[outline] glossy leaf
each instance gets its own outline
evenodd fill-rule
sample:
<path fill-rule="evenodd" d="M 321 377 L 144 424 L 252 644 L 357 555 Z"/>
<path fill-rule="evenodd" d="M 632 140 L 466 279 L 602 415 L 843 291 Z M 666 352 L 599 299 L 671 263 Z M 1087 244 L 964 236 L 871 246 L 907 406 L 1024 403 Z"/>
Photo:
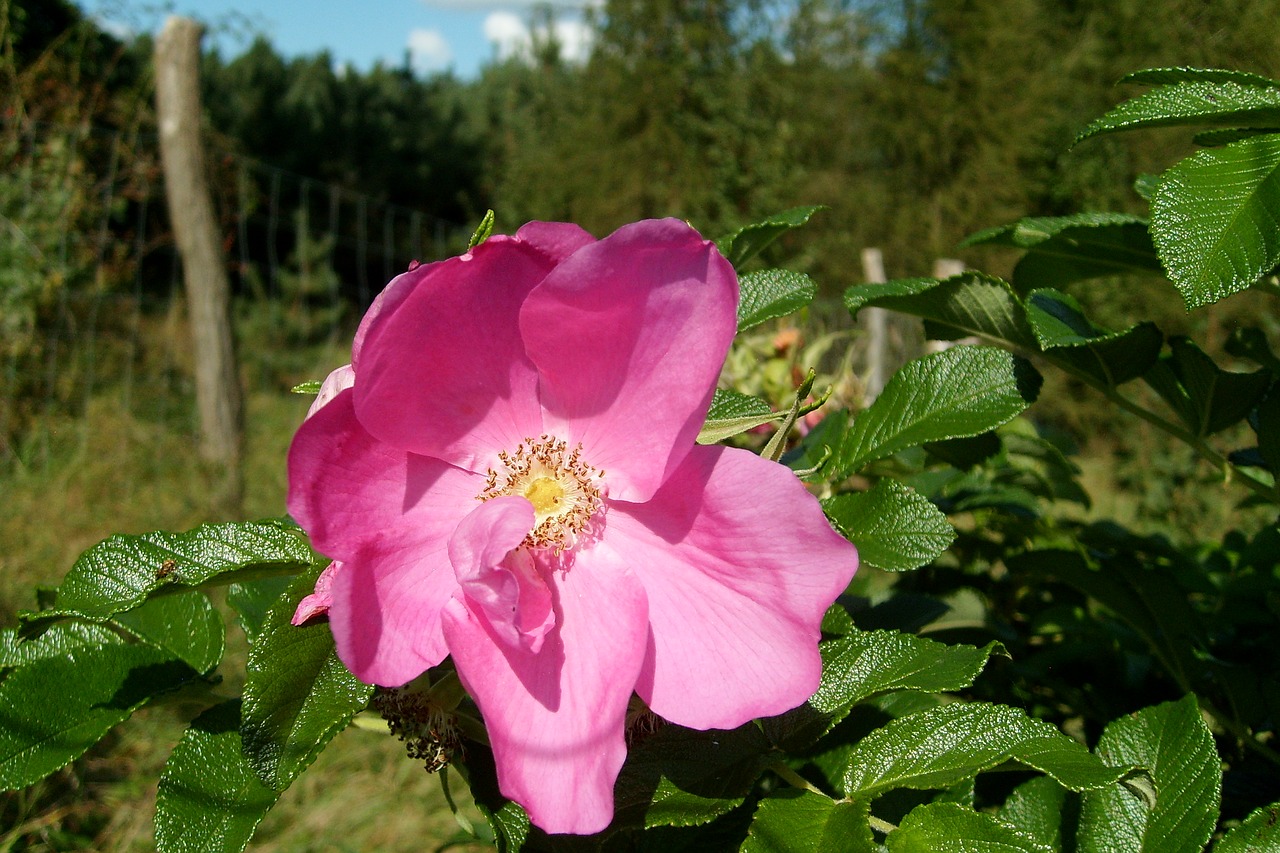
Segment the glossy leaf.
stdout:
<path fill-rule="evenodd" d="M 991 815 L 976 812 L 959 804 L 944 802 L 936 802 L 918 806 L 903 819 L 896 830 L 888 834 L 885 844 L 889 853 L 984 853 L 995 850 L 1005 853 L 1054 853 L 1054 848 L 1041 843 L 1019 828 Z"/>
<path fill-rule="evenodd" d="M 13 671 L 0 685 L 0 790 L 28 786 L 76 759 L 154 695 L 181 687 L 195 676 L 191 669 L 162 650 L 145 644 L 114 643 L 97 647 L 74 648 L 59 656 L 43 658 Z"/>
<path fill-rule="evenodd" d="M 743 274 L 739 278 L 740 297 L 738 308 L 738 332 L 743 331 L 767 321 L 789 315 L 810 304 L 816 295 L 817 288 L 811 278 L 803 273 L 780 269 L 771 269 Z"/>
<path fill-rule="evenodd" d="M 1108 213 L 1084 213 L 1070 216 L 1025 218 L 1010 225 L 983 231 L 968 238 L 963 245 L 1002 245 L 1027 250 L 1016 265 L 1012 277 L 1013 284 L 1022 292 L 1037 288 L 1057 288 L 1072 282 L 1110 275 L 1135 274 L 1164 275 L 1145 220 L 1125 214 Z"/>
<path fill-rule="evenodd" d="M 1041 382 L 1039 374 L 1024 360 L 994 347 L 959 346 L 910 362 L 894 375 L 874 403 L 858 415 L 841 441 L 828 468 L 832 481 L 841 480 L 872 462 L 927 442 L 977 435 L 1004 424 L 1022 412 L 1037 396 Z"/>
<path fill-rule="evenodd" d="M 1265 85 L 1257 85 L 1237 79 L 1189 80 L 1164 85 L 1125 101 L 1088 125 L 1077 138 L 1077 142 L 1099 134 L 1138 128 L 1196 125 L 1272 128 L 1280 127 L 1280 88 L 1270 81 Z"/>
<path fill-rule="evenodd" d="M 355 678 L 338 659 L 329 625 L 324 620 L 296 627 L 289 623 L 299 600 L 314 589 L 315 572 L 296 578 L 286 593 L 272 606 L 250 651 L 244 693 L 242 732 L 245 754 L 265 783 L 281 792 L 309 765 L 333 736 L 346 726 L 354 714 L 366 706 L 374 689 Z"/>
<path fill-rule="evenodd" d="M 251 644 L 261 629 L 270 608 L 275 604 L 291 585 L 292 577 L 284 576 L 263 578 L 251 582 L 232 584 L 228 587 L 227 602 L 236 612 L 238 622 Z"/>
<path fill-rule="evenodd" d="M 1190 82 L 1217 83 L 1235 83 L 1243 85 L 1280 87 L 1280 82 L 1261 75 L 1229 69 L 1208 69 L 1180 66 L 1146 69 L 1130 73 L 1121 78 L 1120 82 L 1150 85 L 1159 85 Z"/>
<path fill-rule="evenodd" d="M 1274 803 L 1255 810 L 1238 826 L 1228 832 L 1213 848 L 1213 853 L 1280 853 L 1280 803 Z"/>
<path fill-rule="evenodd" d="M 1077 844 L 1081 853 L 1120 849 L 1135 851 L 1200 850 L 1207 844 L 1217 822 L 1221 791 L 1221 766 L 1213 739 L 1201 715 L 1195 697 L 1188 695 L 1181 700 L 1148 708 L 1107 724 L 1095 751 L 1106 762 L 1139 765 L 1150 773 L 1152 804 L 1123 784 L 1114 784 L 1084 793 Z"/>
<path fill-rule="evenodd" d="M 141 639 L 168 652 L 186 663 L 199 673 L 206 674 L 215 669 L 222 657 L 225 637 L 223 620 L 204 593 L 194 590 L 186 590 L 178 593 L 146 601 L 141 606 L 117 615 L 113 620 Z"/>
<path fill-rule="evenodd" d="M 841 720 L 857 704 L 877 694 L 895 691 L 943 692 L 960 690 L 972 685 L 992 655 L 1008 655 L 1003 646 L 994 641 L 981 648 L 962 644 L 948 645 L 914 635 L 885 630 L 865 631 L 854 630 L 839 638 L 822 643 L 823 675 L 818 691 L 805 705 L 762 723 L 771 742 L 793 749 L 807 746 Z"/>
<path fill-rule="evenodd" d="M 275 520 L 204 525 L 186 533 L 150 533 L 137 536 L 116 535 L 88 550 L 79 558 L 58 589 L 55 609 L 28 614 L 28 619 L 70 614 L 98 620 L 134 608 L 148 596 L 169 588 L 199 587 L 217 578 L 219 582 L 246 580 L 252 576 L 296 573 L 309 565 L 315 557 L 300 530 L 291 524 Z"/>
<path fill-rule="evenodd" d="M 738 269 L 744 264 L 789 230 L 800 227 L 807 223 L 813 214 L 824 208 L 820 206 L 806 206 L 793 208 L 774 215 L 762 221 L 748 225 L 730 234 L 715 241 L 718 250 Z"/>
<path fill-rule="evenodd" d="M 1152 233 L 1159 255 L 1189 309 L 1210 304 L 1250 286 L 1280 263 L 1280 133 L 1249 138 L 1220 148 L 1206 150 L 1184 160 L 1165 172 L 1152 204 Z M 1279 107 L 1280 90 L 1270 90 Z"/>
<path fill-rule="evenodd" d="M 1144 375 L 1158 359 L 1165 337 L 1154 324 L 1149 322 L 1140 323 L 1122 332 L 1111 332 L 1095 325 L 1087 318 L 1075 298 L 1055 290 L 1036 290 L 1028 295 L 1026 302 L 1027 317 L 1039 344 L 1052 361 L 1079 374 L 1087 375 L 1102 384 L 1113 387 Z"/>
<path fill-rule="evenodd" d="M 1035 338 L 1026 321 L 1020 301 L 1007 282 L 978 273 L 965 273 L 942 281 L 931 279 L 904 279 L 881 284 L 860 285 L 849 288 L 844 295 L 845 305 L 854 316 L 864 307 L 881 307 L 921 317 L 936 336 L 950 340 L 974 334 L 1007 348 L 1035 351 L 1037 347 Z"/>
<path fill-rule="evenodd" d="M 242 752 L 240 733 L 240 703 L 234 699 L 208 709 L 193 722 L 171 754 L 160 780 L 156 800 L 156 845 L 159 853 L 238 853 L 245 848 L 264 815 L 275 803 L 280 794 L 262 783 Z"/>
<path fill-rule="evenodd" d="M 45 630 L 37 632 L 30 636 L 24 636 L 16 629 L 0 629 L 0 669 L 23 666 L 44 658 L 60 656 L 74 649 L 123 642 L 119 632 L 103 624 L 67 620 L 47 625 Z"/>
<path fill-rule="evenodd" d="M 832 850 L 847 853 L 873 853 L 877 848 L 868 825 L 869 808 L 867 803 L 836 801 L 817 793 L 796 789 L 784 789 L 765 798 L 758 805 L 746 839 L 740 849 L 744 853 L 827 853 Z"/>
<path fill-rule="evenodd" d="M 1047 774 L 1071 790 L 1083 790 L 1112 784 L 1126 773 L 1128 768 L 1108 766 L 1082 746 L 1047 723 L 1027 716 L 1023 711 L 1004 705 L 955 702 L 893 720 L 865 737 L 851 749 L 842 782 L 844 793 L 851 798 L 870 798 L 897 787 L 920 789 L 944 788 L 1011 759 Z"/>
<path fill-rule="evenodd" d="M 725 389 L 716 389 L 706 420 L 697 437 L 699 444 L 713 444 L 761 425 L 781 420 L 785 413 L 774 412 L 766 402 L 756 397 Z"/>
<path fill-rule="evenodd" d="M 951 545 L 955 538 L 955 532 L 941 511 L 926 498 L 899 482 L 887 479 L 879 481 L 870 491 L 841 494 L 823 501 L 824 511 L 840 532 L 857 545 L 861 563 L 890 571 L 902 571 L 918 568 L 931 562 Z"/>
<path fill-rule="evenodd" d="M 1036 777 L 1021 784 L 1011 793 L 997 813 L 998 817 L 1007 824 L 1017 827 L 1021 832 L 1052 850 L 1063 849 L 1064 822 L 1070 835 L 1072 828 L 1072 822 L 1078 811 L 1078 805 L 1068 798 L 1068 792 L 1050 777 Z"/>
<path fill-rule="evenodd" d="M 743 797 L 722 798 L 718 797 L 704 797 L 682 790 L 664 776 L 659 781 L 645 814 L 644 824 L 647 829 L 657 826 L 679 826 L 683 827 L 703 825 L 732 810 L 743 802 Z"/>

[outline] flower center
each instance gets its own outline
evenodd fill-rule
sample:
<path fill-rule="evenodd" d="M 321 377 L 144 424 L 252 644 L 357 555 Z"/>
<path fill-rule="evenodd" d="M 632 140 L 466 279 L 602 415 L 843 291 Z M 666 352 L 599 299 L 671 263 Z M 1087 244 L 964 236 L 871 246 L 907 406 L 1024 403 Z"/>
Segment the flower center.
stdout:
<path fill-rule="evenodd" d="M 581 444 L 569 450 L 566 442 L 543 434 L 538 439 L 526 438 L 513 453 L 499 452 L 500 470 L 488 469 L 486 487 L 476 498 L 484 502 L 499 496 L 519 495 L 530 501 L 535 510 L 535 525 L 522 544 L 531 548 L 552 548 L 558 553 L 574 545 L 602 506 L 600 484 L 604 473 L 581 460 Z"/>

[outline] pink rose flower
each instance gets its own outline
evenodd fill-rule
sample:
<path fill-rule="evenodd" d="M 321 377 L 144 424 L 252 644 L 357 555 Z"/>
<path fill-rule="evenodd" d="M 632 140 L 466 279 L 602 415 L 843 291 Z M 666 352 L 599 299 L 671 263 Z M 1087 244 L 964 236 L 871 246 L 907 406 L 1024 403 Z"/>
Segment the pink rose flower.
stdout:
<path fill-rule="evenodd" d="M 857 553 L 827 522 L 818 504 L 789 470 L 746 451 L 694 443 L 736 327 L 737 280 L 729 263 L 688 225 L 672 219 L 634 223 L 599 241 L 574 225 L 530 222 L 513 236 L 494 236 L 463 256 L 415 268 L 392 281 L 373 304 L 356 334 L 350 367 L 337 370 L 290 448 L 288 510 L 340 570 L 329 574 L 326 605 L 339 656 L 359 679 L 385 686 L 403 685 L 449 655 L 486 721 L 503 794 L 524 806 L 534 824 L 551 833 L 596 833 L 612 820 L 614 784 L 625 758 L 624 722 L 633 691 L 664 719 L 696 729 L 729 728 L 800 705 L 818 688 L 821 667 L 817 646 L 822 615 L 857 570 Z"/>

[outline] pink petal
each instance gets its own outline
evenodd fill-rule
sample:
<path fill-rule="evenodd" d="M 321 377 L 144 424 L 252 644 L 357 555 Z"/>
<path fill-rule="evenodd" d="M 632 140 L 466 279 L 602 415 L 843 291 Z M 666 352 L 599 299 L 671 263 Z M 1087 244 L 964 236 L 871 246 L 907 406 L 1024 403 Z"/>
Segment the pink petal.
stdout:
<path fill-rule="evenodd" d="M 607 541 L 636 571 L 646 590 L 651 630 L 649 653 L 636 691 L 662 718 L 693 728 L 732 728 L 754 718 L 780 713 L 803 703 L 818 687 L 822 667 L 817 647 L 823 613 L 850 581 L 857 567 L 856 549 L 830 527 L 819 505 L 789 469 L 740 449 L 697 446 L 648 504 L 611 506 Z"/>
<path fill-rule="evenodd" d="M 567 223 L 533 221 L 522 226 L 515 235 L 517 239 L 540 250 L 555 262 L 558 263 L 579 249 L 595 241 L 594 237 L 578 225 Z"/>
<path fill-rule="evenodd" d="M 327 613 L 332 603 L 332 582 L 334 574 L 339 570 L 341 564 L 335 561 L 329 564 L 318 577 L 313 592 L 300 600 L 291 621 L 291 625 L 298 626 L 303 624 L 311 619 Z"/>
<path fill-rule="evenodd" d="M 482 472 L 493 463 L 496 453 L 542 433 L 542 414 L 537 402 L 536 375 L 520 340 L 516 321 L 522 302 L 553 264 L 543 252 L 516 239 L 502 236 L 492 238 L 465 255 L 413 271 L 425 270 L 407 293 L 389 298 L 395 303 L 367 324 L 357 365 L 356 408 L 362 423 L 373 435 L 401 449 L 445 460 Z"/>
<path fill-rule="evenodd" d="M 352 349 L 352 366 L 358 367 L 364 341 L 381 320 L 393 314 L 395 310 L 416 287 L 434 273 L 441 262 L 424 265 L 416 263 L 410 265 L 408 271 L 392 279 L 376 297 L 362 318 L 354 337 Z"/>
<path fill-rule="evenodd" d="M 520 332 L 539 373 L 541 395 L 550 428 L 573 445 L 582 442 L 588 463 L 606 472 L 611 498 L 632 501 L 647 500 L 678 464 L 702 425 L 722 364 L 736 330 L 737 280 L 731 267 L 712 245 L 679 219 L 645 221 L 623 227 L 607 238 L 583 248 L 557 266 L 530 295 L 520 315 Z"/>
<path fill-rule="evenodd" d="M 594 549 L 578 553 L 575 565 L 552 576 L 557 624 L 537 654 L 512 647 L 494 635 L 483 616 L 456 599 L 445 612 L 445 630 L 460 678 L 481 709 L 495 755 L 500 791 L 526 809 L 533 823 L 550 833 L 592 834 L 607 826 L 613 815 L 613 787 L 626 755 L 624 727 L 628 702 L 645 653 L 646 607 L 643 592 L 634 575 L 608 552 Z"/>
<path fill-rule="evenodd" d="M 514 647 L 536 652 L 540 649 L 547 633 L 555 624 L 551 592 L 528 549 L 515 550 L 536 524 L 533 505 L 522 496 L 498 497 L 483 503 L 462 520 L 449 543 L 449 554 L 462 591 L 475 611 L 485 615 L 494 634 Z"/>
<path fill-rule="evenodd" d="M 327 404 L 342 390 L 353 386 L 355 378 L 354 370 L 351 365 L 345 365 L 332 371 L 323 382 L 320 389 L 308 410 L 306 417 L 311 417 L 314 413 Z"/>
<path fill-rule="evenodd" d="M 386 686 L 401 685 L 444 658 L 447 652 L 440 624 L 440 611 L 458 588 L 447 551 L 448 540 L 461 518 L 475 506 L 484 478 L 433 459 L 408 454 L 382 443 L 365 431 L 354 415 L 352 390 L 344 390 L 302 424 L 290 448 L 288 511 L 309 534 L 315 549 L 343 565 L 333 578 L 330 623 L 341 659 L 361 680 Z"/>

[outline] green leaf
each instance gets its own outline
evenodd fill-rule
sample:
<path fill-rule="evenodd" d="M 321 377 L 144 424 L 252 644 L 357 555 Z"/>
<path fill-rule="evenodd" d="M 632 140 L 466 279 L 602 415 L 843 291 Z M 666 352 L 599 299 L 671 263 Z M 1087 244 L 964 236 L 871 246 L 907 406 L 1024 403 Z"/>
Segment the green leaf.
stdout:
<path fill-rule="evenodd" d="M 1213 848 L 1213 853 L 1280 853 L 1280 803 L 1274 803 L 1255 810 L 1238 826 L 1227 833 Z"/>
<path fill-rule="evenodd" d="M 764 731 L 773 743 L 792 749 L 806 747 L 846 716 L 852 707 L 876 694 L 894 691 L 942 692 L 960 690 L 972 685 L 992 655 L 1008 655 L 1003 646 L 995 641 L 981 648 L 963 644 L 949 645 L 913 635 L 890 631 L 855 631 L 840 638 L 822 643 L 823 675 L 818 691 L 805 705 L 764 721 Z"/>
<path fill-rule="evenodd" d="M 991 815 L 979 813 L 956 803 L 938 802 L 921 805 L 911 811 L 901 822 L 896 830 L 887 835 L 886 844 L 889 853 L 987 853 L 994 850 L 1003 853 L 1053 853 L 1054 848 L 1039 842 L 1023 831 Z"/>
<path fill-rule="evenodd" d="M 468 250 L 472 249 L 487 240 L 493 231 L 495 220 L 495 215 L 493 210 L 489 208 L 486 212 L 481 221 L 473 233 L 469 241 Z"/>
<path fill-rule="evenodd" d="M 1255 85 L 1237 80 L 1199 80 L 1172 83 L 1139 95 L 1122 103 L 1091 123 L 1078 135 L 1076 142 L 1101 134 L 1131 129 L 1170 126 L 1220 126 L 1270 128 L 1280 127 L 1280 90 L 1269 80 L 1266 85 Z"/>
<path fill-rule="evenodd" d="M 648 825 L 682 816 L 690 819 L 699 814 L 714 816 L 741 803 L 769 761 L 770 745 L 758 727 L 750 723 L 737 729 L 697 731 L 670 724 L 662 725 L 657 731 L 633 744 L 615 787 L 616 808 L 620 816 Z M 681 801 L 674 798 L 678 789 L 699 799 Z M 664 792 L 655 804 L 655 793 Z"/>
<path fill-rule="evenodd" d="M 1064 823 L 1070 824 L 1073 811 L 1078 813 L 1078 804 L 1074 809 L 1066 790 L 1051 778 L 1042 776 L 1031 779 L 1019 785 L 1009 796 L 997 814 L 1000 819 L 1052 850 L 1061 850 L 1063 846 L 1063 833 Z"/>
<path fill-rule="evenodd" d="M 869 807 L 867 802 L 838 802 L 815 792 L 794 789 L 784 789 L 765 798 L 758 805 L 747 836 L 741 848 L 742 853 L 827 853 L 832 850 L 847 853 L 873 853 L 877 849 L 869 828 Z"/>
<path fill-rule="evenodd" d="M 780 269 L 771 269 L 744 274 L 739 277 L 740 297 L 738 308 L 738 332 L 743 331 L 767 321 L 789 315 L 810 304 L 816 295 L 816 286 L 810 277 L 802 273 Z"/>
<path fill-rule="evenodd" d="M 1095 750 L 1105 762 L 1135 764 L 1148 770 L 1154 790 L 1154 804 L 1149 804 L 1125 785 L 1114 784 L 1084 793 L 1077 842 L 1081 852 L 1121 849 L 1135 851 L 1199 851 L 1206 845 L 1216 825 L 1221 795 L 1221 765 L 1211 735 L 1201 715 L 1195 697 L 1190 694 L 1181 700 L 1148 708 L 1108 724 Z"/>
<path fill-rule="evenodd" d="M 861 308 L 870 306 L 881 307 L 920 317 L 933 326 L 940 337 L 955 339 L 969 335 L 978 335 L 1007 348 L 1037 350 L 1035 337 L 1027 324 L 1020 301 L 1007 282 L 978 273 L 965 273 L 942 281 L 931 279 L 903 279 L 881 284 L 860 285 L 849 288 L 844 295 L 845 305 L 855 317 Z"/>
<path fill-rule="evenodd" d="M 981 232 L 969 238 L 963 245 L 1002 245 L 1027 250 L 1014 268 L 1013 283 L 1021 292 L 1038 287 L 1059 287 L 1072 282 L 1106 276 L 1126 274 L 1164 274 L 1153 245 L 1146 221 L 1138 217 L 1113 213 L 1084 213 L 1071 216 L 1025 218 L 1010 225 Z"/>
<path fill-rule="evenodd" d="M 290 389 L 291 393 L 297 394 L 310 395 L 318 394 L 322 387 L 323 383 L 321 380 L 311 380 L 294 386 Z"/>
<path fill-rule="evenodd" d="M 262 783 L 244 756 L 241 746 L 239 701 L 232 700 L 208 709 L 193 722 L 171 754 L 160 780 L 156 800 L 156 845 L 159 853 L 237 853 L 244 850 L 262 818 L 275 803 L 279 794 Z"/>
<path fill-rule="evenodd" d="M 253 643 L 265 620 L 269 609 L 279 600 L 292 583 L 292 578 L 288 576 L 263 578 L 245 583 L 230 584 L 227 594 L 227 603 L 237 612 L 237 620 L 250 643 Z"/>
<path fill-rule="evenodd" d="M 713 444 L 761 425 L 780 420 L 785 413 L 774 412 L 766 401 L 731 390 L 716 388 L 707 418 L 697 437 L 699 444 Z"/>
<path fill-rule="evenodd" d="M 1270 372 L 1236 373 L 1222 370 L 1188 338 L 1174 337 L 1169 339 L 1171 352 L 1148 371 L 1144 379 L 1169 405 L 1191 432 L 1197 436 L 1210 435 L 1235 424 L 1244 419 L 1264 395 L 1271 381 Z"/>
<path fill-rule="evenodd" d="M 889 571 L 902 571 L 918 568 L 931 562 L 951 545 L 955 538 L 955 532 L 941 511 L 929 500 L 897 481 L 886 479 L 879 481 L 870 491 L 837 495 L 822 502 L 824 511 L 840 532 L 857 546 L 860 560 L 865 564 Z"/>
<path fill-rule="evenodd" d="M 1235 83 L 1243 85 L 1280 87 L 1280 82 L 1260 75 L 1242 71 L 1222 69 L 1205 69 L 1181 66 L 1147 69 L 1133 72 L 1121 78 L 1120 82 L 1150 85 L 1159 85 L 1190 82 L 1219 83 Z"/>
<path fill-rule="evenodd" d="M 245 755 L 267 785 L 282 792 L 369 700 L 374 689 L 355 678 L 338 659 L 330 627 L 324 620 L 296 627 L 289 623 L 299 600 L 314 589 L 316 572 L 297 577 L 285 594 L 272 606 L 250 652 L 245 683 L 242 727 Z"/>
<path fill-rule="evenodd" d="M 1158 253 L 1189 310 L 1212 303 L 1248 287 L 1280 263 L 1280 133 L 1249 138 L 1220 148 L 1205 150 L 1178 163 L 1165 172 L 1152 204 L 1152 233 Z M 1272 90 L 1272 96 L 1280 106 L 1280 90 Z"/>
<path fill-rule="evenodd" d="M 830 461 L 831 480 L 839 481 L 874 461 L 928 442 L 976 435 L 1002 425 L 1018 415 L 1036 398 L 1042 380 L 1027 361 L 994 347 L 958 346 L 908 363 L 892 377 L 874 403 L 857 416 Z"/>
<path fill-rule="evenodd" d="M 56 657 L 45 657 L 16 670 L 0 684 L 0 789 L 15 789 L 30 785 L 77 758 L 153 696 L 179 687 L 195 677 L 191 669 L 160 649 L 148 645 L 115 643 L 96 647 L 73 648 Z"/>
<path fill-rule="evenodd" d="M 729 261 L 737 269 L 772 243 L 787 231 L 800 227 L 807 223 L 814 213 L 825 208 L 820 205 L 793 208 L 774 215 L 764 220 L 744 227 L 715 241 L 717 248 Z"/>
<path fill-rule="evenodd" d="M 1163 346 L 1164 336 L 1150 321 L 1141 323 L 1121 332 L 1110 332 L 1097 326 L 1085 317 L 1078 303 L 1069 295 L 1053 290 L 1036 290 L 1029 294 L 1026 303 L 1027 318 L 1039 343 L 1051 360 L 1077 373 L 1086 375 L 1103 384 L 1113 387 L 1144 375 L 1156 361 Z"/>
<path fill-rule="evenodd" d="M 300 529 L 290 524 L 274 520 L 204 525 L 186 533 L 155 532 L 136 536 L 116 535 L 89 549 L 79 558 L 58 589 L 55 608 L 25 615 L 31 620 L 55 616 L 78 616 L 100 620 L 136 607 L 150 595 L 169 588 L 198 587 L 213 581 L 243 581 L 259 575 L 294 574 L 310 565 L 315 557 Z"/>
<path fill-rule="evenodd" d="M 38 660 L 62 655 L 74 649 L 119 643 L 123 640 L 118 633 L 105 625 L 90 622 L 66 621 L 47 625 L 46 629 L 28 637 L 22 636 L 17 629 L 0 629 L 0 669 L 24 666 Z"/>
<path fill-rule="evenodd" d="M 928 692 L 955 691 L 971 686 L 993 654 L 1008 656 L 1002 645 L 994 641 L 981 648 L 963 644 L 948 645 L 914 635 L 890 631 L 858 631 L 821 645 L 824 666 L 822 682 L 810 702 L 817 710 L 830 715 L 838 714 L 876 693 L 905 690 Z"/>
<path fill-rule="evenodd" d="M 702 797 L 680 789 L 663 775 L 654 791 L 648 808 L 645 814 L 644 824 L 646 828 L 661 826 L 676 826 L 683 827 L 703 825 L 732 810 L 743 802 L 743 797 L 725 798 L 714 798 Z"/>
<path fill-rule="evenodd" d="M 141 639 L 180 659 L 202 675 L 211 672 L 220 662 L 224 649 L 224 627 L 222 619 L 205 594 L 194 590 L 186 590 L 178 593 L 150 600 L 131 610 L 117 615 L 113 620 Z"/>
<path fill-rule="evenodd" d="M 899 786 L 916 789 L 944 788 L 1011 759 L 1045 773 L 1073 791 L 1107 786 L 1125 775 L 1129 768 L 1107 766 L 1084 747 L 1045 722 L 1028 717 L 1023 711 L 1007 706 L 982 703 L 953 702 L 891 721 L 860 740 L 851 751 L 843 780 L 843 792 L 852 799 L 871 798 Z"/>

